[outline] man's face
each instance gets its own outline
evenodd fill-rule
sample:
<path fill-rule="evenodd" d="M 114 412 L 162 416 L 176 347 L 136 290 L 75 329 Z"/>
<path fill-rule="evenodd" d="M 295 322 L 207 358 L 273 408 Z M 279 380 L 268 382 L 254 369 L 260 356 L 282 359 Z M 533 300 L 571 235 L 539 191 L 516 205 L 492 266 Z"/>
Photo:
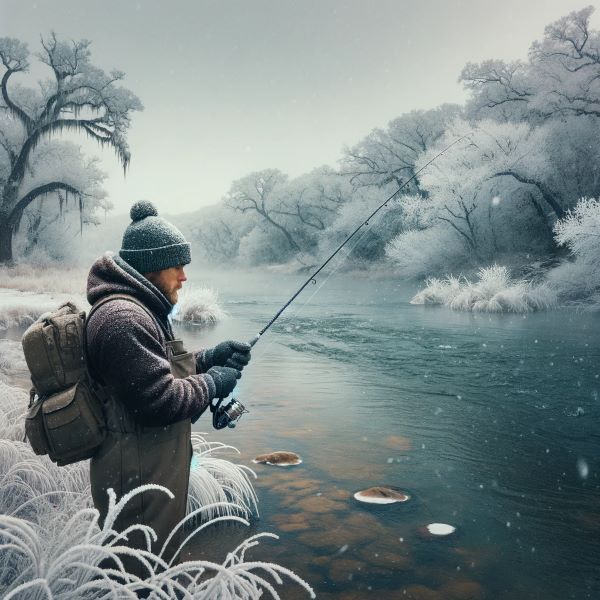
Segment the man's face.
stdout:
<path fill-rule="evenodd" d="M 173 305 L 177 303 L 178 297 L 178 290 L 182 288 L 183 283 L 187 280 L 183 266 L 178 266 L 144 274 L 144 276 L 156 286 L 167 298 Z"/>

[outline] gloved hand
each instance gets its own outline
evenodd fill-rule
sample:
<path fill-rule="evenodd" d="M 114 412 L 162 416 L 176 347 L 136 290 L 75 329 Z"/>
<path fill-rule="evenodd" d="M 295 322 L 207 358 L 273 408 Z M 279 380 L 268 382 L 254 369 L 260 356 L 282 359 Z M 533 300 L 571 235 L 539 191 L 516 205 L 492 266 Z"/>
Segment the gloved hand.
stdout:
<path fill-rule="evenodd" d="M 215 394 L 215 398 L 225 398 L 232 392 L 236 385 L 238 380 L 241 376 L 241 372 L 235 368 L 216 366 L 209 369 L 207 373 L 212 379 L 215 385 L 216 390 Z"/>
<path fill-rule="evenodd" d="M 251 347 L 249 343 L 231 340 L 220 343 L 213 348 L 207 349 L 202 352 L 202 360 L 206 369 L 216 366 L 229 367 L 234 368 L 240 371 L 247 365 L 250 359 L 250 351 Z"/>

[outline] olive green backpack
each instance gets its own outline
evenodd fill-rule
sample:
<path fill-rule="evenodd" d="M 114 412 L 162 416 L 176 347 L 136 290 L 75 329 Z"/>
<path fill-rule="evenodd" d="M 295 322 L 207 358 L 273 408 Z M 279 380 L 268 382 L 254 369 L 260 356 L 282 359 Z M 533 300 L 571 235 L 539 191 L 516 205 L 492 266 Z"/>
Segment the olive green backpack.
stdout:
<path fill-rule="evenodd" d="M 64 303 L 55 311 L 43 314 L 25 332 L 22 338 L 22 346 L 33 384 L 25 425 L 25 435 L 37 455 L 47 455 L 60 466 L 91 458 L 102 443 L 106 434 L 106 427 L 103 406 L 108 397 L 108 391 L 93 380 L 87 368 L 85 331 L 87 320 L 96 309 L 107 301 L 116 298 L 128 299 L 148 310 L 133 297 L 120 294 L 114 294 L 103 298 L 92 307 L 88 316 L 70 302 Z"/>

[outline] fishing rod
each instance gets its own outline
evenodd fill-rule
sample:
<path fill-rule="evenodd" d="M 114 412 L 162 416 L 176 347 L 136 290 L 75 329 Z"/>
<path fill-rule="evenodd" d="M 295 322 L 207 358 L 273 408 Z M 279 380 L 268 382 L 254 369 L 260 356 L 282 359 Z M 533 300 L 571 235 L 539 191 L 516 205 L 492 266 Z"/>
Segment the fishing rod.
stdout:
<path fill-rule="evenodd" d="M 425 169 L 457 143 L 473 135 L 467 134 L 452 142 L 417 171 L 380 205 L 362 222 L 352 232 L 301 286 L 273 317 L 249 342 L 252 348 L 264 334 L 276 321 L 285 310 L 302 292 L 310 284 L 316 284 L 316 277 L 354 236 L 364 227 L 369 225 L 370 220 L 382 209 L 388 207 L 388 203 L 392 201 L 397 195 L 401 191 Z M 231 402 L 224 407 L 222 405 L 223 399 L 219 399 L 214 409 L 213 416 L 213 425 L 217 430 L 226 427 L 234 428 L 242 415 L 248 411 L 237 399 L 232 398 Z"/>
<path fill-rule="evenodd" d="M 457 143 L 470 136 L 472 134 L 468 134 L 454 141 L 428 162 L 416 172 L 379 206 L 348 236 L 327 259 L 303 284 L 285 304 L 274 316 L 264 328 L 249 342 L 252 347 L 275 322 L 284 311 L 307 286 L 311 283 L 316 284 L 316 277 L 338 253 L 364 226 L 368 226 L 371 219 L 382 209 L 388 206 L 388 203 L 393 200 L 396 195 L 412 181 L 426 168 L 453 146 Z"/>

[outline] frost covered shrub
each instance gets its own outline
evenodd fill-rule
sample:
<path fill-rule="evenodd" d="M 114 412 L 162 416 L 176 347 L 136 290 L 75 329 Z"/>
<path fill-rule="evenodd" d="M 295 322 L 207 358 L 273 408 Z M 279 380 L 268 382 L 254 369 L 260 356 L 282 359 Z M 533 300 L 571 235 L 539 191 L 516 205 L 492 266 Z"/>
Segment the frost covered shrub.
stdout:
<path fill-rule="evenodd" d="M 394 264 L 402 276 L 413 278 L 419 278 L 433 275 L 469 265 L 471 260 L 470 256 L 464 245 L 455 233 L 445 226 L 435 226 L 430 228 L 421 230 L 409 230 L 401 233 L 391 240 L 386 247 L 386 255 Z"/>
<path fill-rule="evenodd" d="M 225 318 L 226 314 L 218 303 L 218 293 L 209 288 L 203 288 L 195 289 L 184 289 L 180 294 L 178 303 L 172 319 L 178 322 L 206 325 L 213 324 Z"/>
<path fill-rule="evenodd" d="M 234 447 L 218 442 L 209 442 L 200 433 L 192 432 L 192 442 L 194 453 L 191 470 L 187 510 L 190 513 L 204 506 L 214 505 L 215 512 L 207 511 L 203 514 L 209 518 L 232 514 L 236 514 L 230 512 L 232 507 L 243 507 L 244 514 L 257 513 L 257 497 L 249 478 L 249 474 L 256 478 L 256 474 L 247 466 L 234 464 L 227 460 L 214 455 L 223 452 L 240 452 Z"/>
<path fill-rule="evenodd" d="M 582 198 L 574 208 L 568 212 L 564 218 L 556 222 L 554 227 L 555 237 L 558 244 L 566 246 L 570 249 L 575 258 L 575 262 L 566 262 L 549 272 L 548 277 L 549 284 L 555 288 L 562 300 L 568 303 L 583 304 L 593 306 L 600 306 L 600 199 Z"/>
<path fill-rule="evenodd" d="M 554 229 L 556 241 L 561 245 L 566 245 L 581 263 L 593 265 L 600 271 L 600 200 L 589 198 L 582 198 L 573 209 L 568 211 L 564 218 L 556 222 Z"/>
<path fill-rule="evenodd" d="M 32 523 L 22 518 L 5 515 L 0 516 L 0 592 L 5 600 L 61 597 L 66 600 L 137 597 L 136 593 L 146 591 L 153 600 L 174 598 L 197 599 L 258 599 L 266 591 L 279 598 L 272 581 L 281 585 L 283 575 L 302 586 L 314 598 L 314 593 L 307 583 L 292 572 L 278 565 L 260 562 L 245 562 L 245 551 L 256 545 L 261 537 L 278 537 L 271 534 L 259 534 L 248 539 L 226 557 L 222 564 L 205 561 L 189 561 L 174 565 L 178 552 L 168 564 L 162 557 L 167 541 L 159 553 L 152 552 L 151 545 L 156 536 L 149 526 L 135 525 L 122 532 L 114 531 L 113 525 L 122 508 L 136 495 L 152 488 L 173 497 L 170 491 L 161 486 L 147 485 L 132 491 L 117 502 L 113 491 L 109 490 L 109 509 L 103 528 L 98 527 L 98 512 L 94 509 L 80 509 L 65 524 L 61 523 L 61 534 L 57 536 L 57 529 L 51 517 L 42 523 Z M 126 556 L 144 566 L 148 574 L 144 580 L 125 571 L 122 559 Z M 122 544 L 133 531 L 141 531 L 147 544 L 144 549 L 133 550 Z M 218 517 L 195 528 L 183 541 L 180 550 L 196 535 L 210 524 L 224 520 L 248 523 L 240 517 Z M 115 567 L 101 569 L 98 564 L 104 559 L 112 559 Z M 176 528 L 185 527 L 185 522 L 197 516 L 191 513 Z M 211 506 L 200 508 L 198 512 L 215 509 Z"/>
<path fill-rule="evenodd" d="M 566 261 L 548 272 L 547 279 L 548 285 L 554 289 L 563 303 L 570 305 L 593 309 L 600 308 L 600 271 L 593 265 L 575 258 L 575 261 Z"/>
<path fill-rule="evenodd" d="M 450 276 L 443 279 L 429 279 L 426 283 L 426 288 L 415 295 L 411 301 L 412 304 L 443 304 L 455 310 L 464 310 L 478 312 L 528 312 L 550 308 L 555 306 L 557 302 L 556 293 L 547 285 L 534 285 L 524 280 L 515 280 L 511 278 L 509 270 L 503 266 L 495 265 L 491 267 L 480 269 L 478 276 L 480 281 L 472 282 L 466 278 L 461 279 Z"/>

